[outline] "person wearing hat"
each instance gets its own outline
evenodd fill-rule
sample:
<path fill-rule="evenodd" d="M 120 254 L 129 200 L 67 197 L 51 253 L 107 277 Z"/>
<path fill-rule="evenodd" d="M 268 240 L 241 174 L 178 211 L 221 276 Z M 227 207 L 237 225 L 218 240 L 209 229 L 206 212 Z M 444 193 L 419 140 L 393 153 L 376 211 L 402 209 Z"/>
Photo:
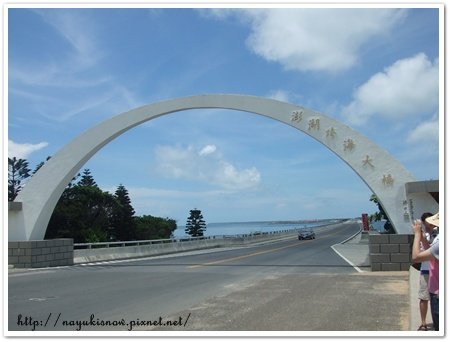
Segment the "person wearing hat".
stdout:
<path fill-rule="evenodd" d="M 421 323 L 418 330 L 423 331 L 428 331 L 428 325 L 426 321 L 428 310 L 430 298 L 428 287 L 429 270 L 428 261 L 424 261 L 420 263 L 419 288 L 418 292 L 419 304 L 419 308 Z M 426 218 L 434 215 L 428 212 L 424 212 L 421 217 L 423 238 L 427 240 L 429 243 L 433 241 L 437 233 L 434 229 L 435 227 L 426 222 Z M 421 246 L 421 251 L 424 250 L 422 242 L 420 242 Z"/>
<path fill-rule="evenodd" d="M 414 234 L 414 240 L 412 250 L 412 263 L 429 261 L 429 283 L 428 288 L 430 295 L 430 299 L 431 313 L 435 330 L 439 331 L 439 235 L 438 233 L 431 245 L 424 238 L 422 232 L 422 225 L 421 220 L 416 220 L 413 226 Z M 439 229 L 439 213 L 436 214 L 425 219 L 427 223 Z M 421 251 L 420 246 L 421 242 L 425 249 Z"/>

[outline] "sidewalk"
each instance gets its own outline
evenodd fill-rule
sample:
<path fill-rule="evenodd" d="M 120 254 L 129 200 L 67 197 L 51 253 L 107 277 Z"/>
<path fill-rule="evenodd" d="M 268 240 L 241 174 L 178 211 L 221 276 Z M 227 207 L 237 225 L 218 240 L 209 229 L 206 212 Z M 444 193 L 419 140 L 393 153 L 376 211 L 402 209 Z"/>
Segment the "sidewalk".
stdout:
<path fill-rule="evenodd" d="M 185 331 L 252 331 L 257 336 L 267 336 L 272 331 L 297 331 L 304 335 L 309 332 L 332 331 L 339 332 L 352 331 L 354 336 L 373 331 L 389 334 L 388 332 L 409 332 L 410 336 L 439 336 L 434 332 L 416 332 L 420 320 L 417 297 L 418 279 L 415 270 L 394 272 L 370 272 L 369 246 L 367 237 L 359 233 L 347 241 L 333 246 L 334 251 L 359 271 L 351 275 L 331 274 L 311 274 L 307 276 L 293 274 L 268 278 L 258 283 L 221 297 L 214 297 L 197 306 L 176 314 L 181 316 L 191 314 L 189 325 L 179 329 Z M 154 327 L 149 330 L 178 330 L 174 328 Z"/>
<path fill-rule="evenodd" d="M 362 236 L 361 232 L 343 243 L 337 244 L 332 247 L 334 251 L 351 265 L 359 272 L 370 272 L 371 270 L 369 256 L 369 244 L 367 235 Z"/>
<path fill-rule="evenodd" d="M 184 327 L 146 327 L 142 330 L 187 331 L 230 331 L 241 337 L 239 331 L 247 331 L 252 336 L 268 337 L 271 333 L 279 337 L 279 331 L 301 336 L 321 336 L 325 332 L 333 331 L 333 336 L 368 336 L 382 334 L 389 336 L 405 332 L 409 333 L 409 311 L 408 272 L 371 272 L 344 274 L 327 274 L 323 273 L 299 274 L 294 273 L 268 277 L 252 284 L 222 296 L 212 297 L 190 308 L 173 314 L 168 318 L 173 319 L 190 315 L 189 323 Z"/>
<path fill-rule="evenodd" d="M 336 253 L 346 260 L 350 264 L 356 268 L 359 272 L 371 272 L 369 254 L 369 248 L 368 239 L 360 233 L 349 240 L 343 243 L 332 246 Z M 419 326 L 420 326 L 421 322 L 419 310 L 418 289 L 419 285 L 419 271 L 411 267 L 409 271 L 409 302 L 410 308 L 409 331 L 416 331 Z M 427 316 L 427 323 L 431 323 L 432 321 L 429 308 Z M 381 272 L 374 272 L 374 274 L 383 273 Z"/>

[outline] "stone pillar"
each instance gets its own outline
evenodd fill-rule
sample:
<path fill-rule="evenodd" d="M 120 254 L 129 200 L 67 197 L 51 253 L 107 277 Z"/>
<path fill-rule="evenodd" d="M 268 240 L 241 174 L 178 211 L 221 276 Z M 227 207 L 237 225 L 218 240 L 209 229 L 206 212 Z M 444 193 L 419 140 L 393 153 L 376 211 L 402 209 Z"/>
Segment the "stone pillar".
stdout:
<path fill-rule="evenodd" d="M 12 241 L 8 242 L 8 264 L 16 268 L 36 268 L 73 265 L 74 256 L 73 247 L 73 239 L 56 239 L 52 240 Z"/>
<path fill-rule="evenodd" d="M 411 264 L 412 243 L 414 236 L 407 234 L 371 234 L 369 237 L 369 246 L 370 262 L 372 271 L 408 271 Z"/>

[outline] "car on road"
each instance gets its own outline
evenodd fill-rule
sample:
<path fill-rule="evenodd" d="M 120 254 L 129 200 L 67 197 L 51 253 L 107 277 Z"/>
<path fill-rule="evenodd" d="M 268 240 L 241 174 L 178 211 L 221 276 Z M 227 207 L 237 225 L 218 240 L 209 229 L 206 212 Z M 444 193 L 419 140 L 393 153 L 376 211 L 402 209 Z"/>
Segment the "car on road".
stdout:
<path fill-rule="evenodd" d="M 315 234 L 313 230 L 309 229 L 308 230 L 302 229 L 304 230 L 300 230 L 298 234 L 298 239 L 300 240 L 315 239 Z"/>

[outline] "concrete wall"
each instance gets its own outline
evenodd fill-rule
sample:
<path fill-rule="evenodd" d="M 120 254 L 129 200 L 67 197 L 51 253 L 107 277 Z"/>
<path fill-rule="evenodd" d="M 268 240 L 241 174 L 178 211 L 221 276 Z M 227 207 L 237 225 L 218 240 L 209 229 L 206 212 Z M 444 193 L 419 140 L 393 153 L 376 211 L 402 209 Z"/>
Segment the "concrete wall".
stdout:
<path fill-rule="evenodd" d="M 82 263 L 102 261 L 135 258 L 158 255 L 174 253 L 178 252 L 219 247 L 221 244 L 222 240 L 198 240 L 194 241 L 174 242 L 152 244 L 146 245 L 103 248 L 81 249 L 76 249 L 74 252 L 74 263 Z"/>
<path fill-rule="evenodd" d="M 369 257 L 372 271 L 408 271 L 411 264 L 411 258 L 412 244 L 414 236 L 406 234 L 371 234 L 369 237 Z"/>
<path fill-rule="evenodd" d="M 8 242 L 8 265 L 18 268 L 29 268 L 48 267 L 73 265 L 74 255 L 74 248 L 73 239 L 56 239 L 52 240 L 24 241 L 16 241 Z"/>

